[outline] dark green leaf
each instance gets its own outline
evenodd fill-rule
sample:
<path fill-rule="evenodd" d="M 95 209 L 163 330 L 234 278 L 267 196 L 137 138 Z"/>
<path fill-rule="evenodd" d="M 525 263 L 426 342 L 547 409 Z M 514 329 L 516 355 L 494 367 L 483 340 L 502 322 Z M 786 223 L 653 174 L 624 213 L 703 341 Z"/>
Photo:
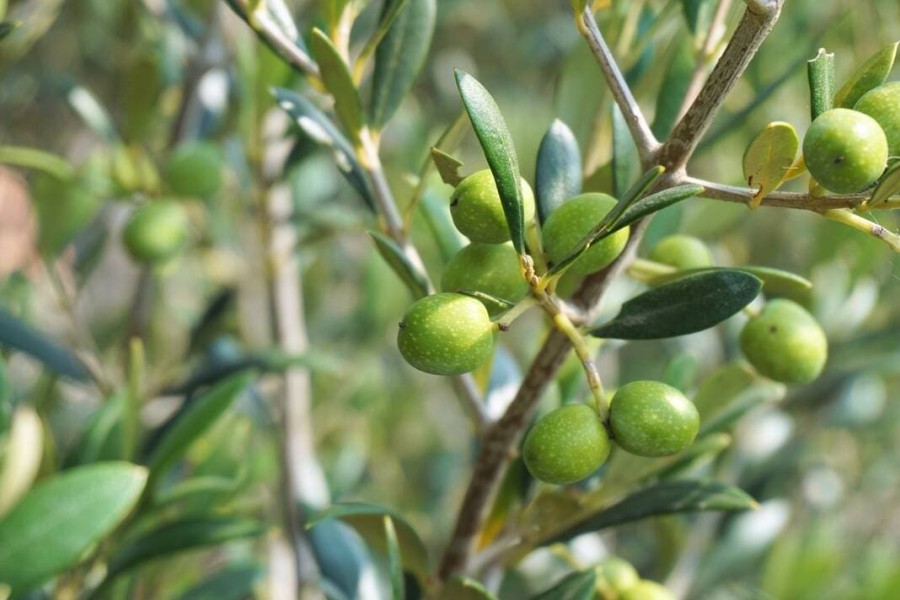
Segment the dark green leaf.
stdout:
<path fill-rule="evenodd" d="M 256 375 L 252 373 L 242 373 L 230 377 L 205 393 L 191 401 L 189 406 L 163 435 L 148 460 L 148 464 L 154 476 L 161 475 L 178 460 L 182 457 L 192 443 L 201 437 L 227 409 L 238 395 L 246 389 Z"/>
<path fill-rule="evenodd" d="M 314 557 L 323 577 L 346 598 L 351 599 L 357 597 L 360 577 L 371 561 L 359 536 L 345 523 L 331 518 L 319 522 L 307 531 L 307 538 Z"/>
<path fill-rule="evenodd" d="M 19 26 L 18 22 L 3 21 L 5 22 L 0 22 L 0 42 L 2 40 Z"/>
<path fill-rule="evenodd" d="M 884 203 L 893 195 L 900 192 L 900 160 L 892 164 L 882 176 L 878 184 L 867 203 L 868 208 L 877 209 L 879 205 Z"/>
<path fill-rule="evenodd" d="M 38 360 L 49 370 L 59 375 L 80 381 L 88 380 L 88 374 L 82 362 L 69 350 L 61 346 L 41 332 L 13 316 L 0 307 L 0 344 L 27 354 Z"/>
<path fill-rule="evenodd" d="M 658 139 L 662 139 L 670 133 L 676 122 L 695 67 L 695 56 L 691 37 L 683 37 L 671 51 L 671 56 L 660 90 L 657 95 L 656 110 L 651 130 Z"/>
<path fill-rule="evenodd" d="M 495 101 L 483 85 L 470 75 L 460 70 L 456 70 L 455 75 L 461 97 L 494 177 L 507 221 L 513 246 L 519 254 L 525 253 L 524 234 L 524 204 L 518 160 L 510 133 Z"/>
<path fill-rule="evenodd" d="M 403 568 L 417 576 L 421 581 L 425 581 L 429 575 L 430 569 L 427 549 L 413 528 L 401 517 L 385 508 L 374 505 L 359 503 L 342 503 L 336 504 L 312 517 L 307 524 L 308 528 L 315 527 L 318 523 L 327 519 L 340 519 L 355 529 L 366 542 L 381 552 L 387 553 L 387 544 L 383 522 L 384 515 L 391 516 L 395 525 Z"/>
<path fill-rule="evenodd" d="M 886 80 L 892 69 L 900 42 L 895 42 L 872 56 L 853 74 L 834 96 L 834 107 L 852 108 L 863 94 L 880 85 Z"/>
<path fill-rule="evenodd" d="M 640 162 L 634 142 L 629 129 L 620 109 L 617 104 L 613 104 L 612 111 L 612 133 L 613 155 L 612 162 L 613 184 L 613 194 L 617 197 L 622 197 L 640 171 Z"/>
<path fill-rule="evenodd" d="M 438 600 L 496 600 L 496 597 L 492 594 L 479 582 L 465 577 L 455 577 L 447 582 L 441 591 Z"/>
<path fill-rule="evenodd" d="M 54 476 L 36 485 L 0 522 L 0 579 L 11 587 L 13 592 L 22 592 L 77 564 L 87 551 L 102 540 L 120 524 L 132 509 L 140 496 L 147 479 L 147 469 L 126 463 L 110 462 L 74 468 Z"/>
<path fill-rule="evenodd" d="M 403 600 L 405 596 L 404 589 L 403 571 L 400 558 L 400 553 L 396 530 L 392 518 L 388 515 L 382 516 L 388 561 L 389 576 L 391 587 L 391 596 L 393 600 Z"/>
<path fill-rule="evenodd" d="M 725 270 L 738 270 L 746 272 L 762 280 L 763 292 L 769 296 L 778 297 L 786 297 L 802 303 L 808 298 L 812 285 L 810 281 L 796 274 L 774 268 L 762 266 L 745 266 L 735 268 L 711 267 L 676 271 L 655 277 L 650 281 L 651 285 L 662 285 L 688 276 L 706 272 Z"/>
<path fill-rule="evenodd" d="M 431 154 L 432 160 L 443 182 L 449 185 L 456 186 L 465 178 L 458 171 L 464 164 L 455 157 L 436 147 L 431 147 Z"/>
<path fill-rule="evenodd" d="M 759 279 L 742 271 L 722 270 L 693 275 L 648 291 L 624 303 L 618 315 L 612 320 L 589 331 L 592 335 L 603 338 L 630 339 L 658 339 L 689 334 L 707 329 L 734 315 L 755 298 L 761 289 L 762 283 Z"/>
<path fill-rule="evenodd" d="M 265 570 L 261 565 L 253 563 L 228 565 L 214 572 L 177 597 L 177 600 L 244 600 L 255 597 L 253 590 L 265 580 Z"/>
<path fill-rule="evenodd" d="M 691 184 L 677 186 L 645 197 L 628 206 L 612 226 L 604 230 L 594 239 L 593 244 L 623 228 L 631 225 L 637 221 L 672 205 L 695 196 L 703 192 L 702 186 Z"/>
<path fill-rule="evenodd" d="M 373 231 L 368 231 L 369 235 L 373 240 L 379 253 L 393 270 L 400 278 L 410 291 L 416 300 L 428 295 L 429 285 L 427 278 L 420 269 L 413 265 L 400 247 L 392 240 L 383 234 Z"/>
<path fill-rule="evenodd" d="M 336 166 L 360 195 L 371 210 L 375 211 L 374 197 L 364 171 L 358 161 L 350 143 L 318 108 L 302 96 L 290 90 L 275 87 L 273 94 L 278 105 L 290 115 L 307 135 L 318 143 L 330 148 L 334 151 Z"/>
<path fill-rule="evenodd" d="M 799 138 L 793 126 L 785 122 L 771 122 L 750 142 L 746 149 L 742 161 L 744 177 L 748 185 L 757 190 L 750 202 L 750 208 L 756 208 L 768 194 L 778 188 L 785 179 L 799 149 Z"/>
<path fill-rule="evenodd" d="M 613 526 L 644 519 L 653 516 L 685 512 L 704 511 L 739 511 L 757 508 L 757 504 L 750 496 L 740 489 L 717 481 L 701 480 L 680 480 L 676 481 L 663 481 L 632 494 L 618 503 L 586 519 L 543 543 L 548 544 L 567 541 L 583 533 L 594 532 Z"/>
<path fill-rule="evenodd" d="M 596 571 L 592 569 L 584 571 L 571 573 L 552 587 L 537 595 L 533 596 L 532 600 L 594 600 L 596 591 Z"/>
<path fill-rule="evenodd" d="M 581 156 L 577 141 L 571 129 L 561 120 L 555 119 L 542 139 L 538 152 L 535 177 L 535 194 L 538 218 L 542 224 L 552 211 L 567 199 L 580 193 L 582 188 L 582 167 Z"/>
<path fill-rule="evenodd" d="M 364 124 L 362 108 L 358 92 L 346 63 L 328 36 L 317 28 L 313 28 L 311 40 L 311 48 L 319 65 L 322 79 L 326 88 L 334 98 L 335 104 L 334 109 L 337 116 L 351 139 L 358 146 L 360 142 L 359 137 Z"/>
<path fill-rule="evenodd" d="M 260 536 L 267 528 L 258 521 L 241 517 L 191 517 L 162 525 L 144 534 L 118 549 L 109 563 L 107 577 L 108 581 L 120 574 L 153 559 L 169 557 L 177 553 L 221 544 L 232 540 Z"/>
<path fill-rule="evenodd" d="M 810 93 L 810 106 L 811 120 L 815 120 L 819 115 L 832 108 L 834 99 L 834 54 L 825 52 L 824 48 L 820 48 L 816 57 L 807 62 L 808 78 Z"/>
<path fill-rule="evenodd" d="M 706 31 L 711 17 L 711 12 L 713 4 L 712 0 L 681 0 L 683 13 L 691 33 L 695 36 Z"/>
<path fill-rule="evenodd" d="M 408 94 L 427 56 L 435 24 L 436 12 L 436 0 L 412 0 L 402 7 L 375 54 L 375 64 L 372 82 L 372 93 L 370 110 L 371 122 L 376 129 L 380 129 L 395 113 L 404 97 Z M 392 3 L 386 3 L 384 9 L 385 14 L 390 11 Z"/>

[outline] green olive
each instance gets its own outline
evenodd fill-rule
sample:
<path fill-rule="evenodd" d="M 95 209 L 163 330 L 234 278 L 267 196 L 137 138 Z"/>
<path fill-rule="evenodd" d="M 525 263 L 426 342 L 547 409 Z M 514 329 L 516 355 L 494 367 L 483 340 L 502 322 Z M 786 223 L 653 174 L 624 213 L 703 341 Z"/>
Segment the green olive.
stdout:
<path fill-rule="evenodd" d="M 827 359 L 827 338 L 818 323 L 801 305 L 787 299 L 776 299 L 768 302 L 758 314 L 747 322 L 740 335 L 740 347 L 745 356 L 759 373 L 773 380 L 786 383 L 808 383 L 816 379 L 822 371 Z"/>
<path fill-rule="evenodd" d="M 708 267 L 713 264 L 712 255 L 704 242 L 696 237 L 679 234 L 664 237 L 653 249 L 650 255 L 651 260 L 675 267 L 680 270 L 684 270 Z"/>
<path fill-rule="evenodd" d="M 838 108 L 824 112 L 813 121 L 803 140 L 803 155 L 808 170 L 815 180 L 829 191 L 842 194 L 861 191 L 876 181 L 885 169 L 888 156 L 888 142 L 884 132 L 876 120 L 866 114 L 848 109 Z"/>
<path fill-rule="evenodd" d="M 494 345 L 493 335 L 494 326 L 484 305 L 472 297 L 454 293 L 439 293 L 418 300 L 409 308 L 400 325 L 397 341 L 401 354 L 410 365 L 424 372 L 440 375 L 456 375 L 474 370 L 491 356 Z"/>
<path fill-rule="evenodd" d="M 177 147 L 170 156 L 165 169 L 165 180 L 170 192 L 176 195 L 193 197 L 206 198 L 215 194 L 221 186 L 223 161 L 221 153 L 217 147 L 207 142 L 188 142 Z"/>
<path fill-rule="evenodd" d="M 690 446 L 699 431 L 699 414 L 693 403 L 677 389 L 658 381 L 635 381 L 622 386 L 613 396 L 610 408 L 610 424 L 616 443 L 625 450 L 635 455 L 651 457 L 675 454 Z"/>
<path fill-rule="evenodd" d="M 895 157 L 900 156 L 900 82 L 890 82 L 877 87 L 863 95 L 855 105 L 853 109 L 868 115 L 877 121 L 885 133 L 888 143 L 890 156 Z"/>
<path fill-rule="evenodd" d="M 132 214 L 123 231 L 123 241 L 127 250 L 138 261 L 149 263 L 161 263 L 173 258 L 181 252 L 187 243 L 189 234 L 189 223 L 183 206 L 177 202 L 165 200 L 156 200 L 142 206 Z"/>
<path fill-rule="evenodd" d="M 543 246 L 550 263 L 558 263 L 574 251 L 579 243 L 602 219 L 616 205 L 616 200 L 608 195 L 600 193 L 586 193 L 571 198 L 552 211 L 544 224 L 542 231 Z M 582 276 L 598 271 L 609 265 L 623 250 L 629 235 L 629 228 L 626 227 L 593 245 L 570 266 L 567 271 Z"/>
<path fill-rule="evenodd" d="M 540 418 L 527 435 L 523 447 L 523 459 L 530 473 L 539 480 L 553 484 L 565 484 L 577 482 L 591 475 L 605 462 L 610 450 L 610 442 L 606 429 L 593 408 L 581 403 L 560 407 Z"/>
<path fill-rule="evenodd" d="M 628 589 L 632 587 L 640 581 L 639 575 L 635 568 L 627 561 L 615 556 L 609 556 L 595 566 L 596 578 L 596 588 L 599 593 L 599 597 L 605 600 L 617 598 Z"/>
<path fill-rule="evenodd" d="M 656 582 L 648 580 L 641 580 L 623 592 L 620 596 L 620 600 L 675 600 L 675 595 L 662 585 Z"/>
<path fill-rule="evenodd" d="M 485 169 L 468 176 L 457 186 L 451 197 L 450 208 L 452 218 L 458 230 L 473 242 L 492 244 L 502 243 L 510 239 L 509 229 L 492 171 Z M 535 213 L 535 203 L 533 193 L 527 182 L 522 178 L 521 184 L 524 206 L 524 223 L 532 221 Z"/>
<path fill-rule="evenodd" d="M 519 259 L 510 241 L 503 244 L 487 244 L 473 243 L 465 247 L 452 257 L 445 267 L 441 281 L 441 289 L 447 293 L 462 290 L 478 291 L 501 299 L 517 302 L 528 292 L 528 286 L 519 272 Z M 503 310 L 494 303 L 485 303 L 487 310 L 493 315 Z"/>

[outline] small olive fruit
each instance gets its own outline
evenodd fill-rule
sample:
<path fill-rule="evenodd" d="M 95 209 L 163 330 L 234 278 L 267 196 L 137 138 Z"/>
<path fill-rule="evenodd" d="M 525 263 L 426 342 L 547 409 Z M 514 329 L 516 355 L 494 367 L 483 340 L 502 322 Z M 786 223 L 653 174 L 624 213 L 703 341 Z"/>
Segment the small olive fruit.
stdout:
<path fill-rule="evenodd" d="M 786 383 L 809 383 L 818 377 L 824 367 L 827 357 L 827 338 L 818 323 L 801 305 L 787 299 L 776 299 L 768 302 L 758 314 L 747 322 L 740 335 L 740 347 L 745 356 L 759 373 L 773 380 Z"/>
<path fill-rule="evenodd" d="M 123 241 L 128 252 L 138 261 L 149 263 L 161 263 L 177 256 L 188 242 L 189 224 L 186 212 L 182 205 L 176 202 L 167 200 L 157 200 L 141 206 L 132 214 L 123 231 Z"/>
<path fill-rule="evenodd" d="M 864 94 L 857 102 L 853 109 L 868 115 L 877 121 L 885 133 L 887 138 L 890 156 L 900 156 L 900 82 L 892 82 L 877 87 Z"/>
<path fill-rule="evenodd" d="M 452 218 L 458 230 L 473 242 L 493 244 L 501 243 L 510 239 L 509 231 L 505 215 L 493 175 L 489 168 L 472 174 L 459 183 L 451 197 L 450 208 Z M 524 205 L 524 220 L 526 224 L 534 218 L 535 210 L 535 203 L 532 189 L 523 178 L 521 184 Z"/>
<path fill-rule="evenodd" d="M 649 580 L 641 580 L 626 590 L 619 596 L 620 600 L 675 600 L 675 595 L 664 586 L 656 582 Z"/>
<path fill-rule="evenodd" d="M 651 381 L 635 381 L 622 386 L 613 396 L 610 408 L 610 424 L 616 442 L 626 451 L 636 455 L 650 457 L 670 455 L 682 451 L 692 443 L 699 429 L 699 414 L 693 403 L 677 389 L 661 382 Z"/>
<path fill-rule="evenodd" d="M 877 180 L 884 170 L 888 156 L 888 142 L 884 132 L 876 120 L 864 113 L 842 108 L 825 111 L 813 121 L 803 140 L 803 154 L 807 168 L 816 181 L 829 191 L 837 193 L 851 193 L 861 191 Z"/>
<path fill-rule="evenodd" d="M 675 267 L 680 270 L 694 269 L 708 267 L 713 264 L 712 256 L 706 244 L 696 237 L 680 234 L 666 236 L 651 251 L 650 258 L 654 261 Z"/>
<path fill-rule="evenodd" d="M 400 325 L 397 341 L 401 354 L 410 365 L 424 372 L 440 375 L 456 375 L 474 370 L 490 357 L 494 345 L 493 336 L 494 326 L 484 305 L 472 297 L 454 293 L 438 293 L 418 300 L 407 311 Z"/>
<path fill-rule="evenodd" d="M 528 285 L 519 273 L 519 260 L 511 242 L 501 244 L 489 244 L 473 243 L 465 247 L 452 257 L 445 267 L 441 281 L 442 291 L 449 292 L 464 290 L 478 291 L 492 296 L 513 302 L 520 300 L 528 292 Z M 503 310 L 495 303 L 486 303 L 487 311 L 493 315 Z"/>
<path fill-rule="evenodd" d="M 595 566 L 596 578 L 596 586 L 601 598 L 618 598 L 628 589 L 632 587 L 640 581 L 639 574 L 629 562 L 616 556 L 609 556 Z"/>
<path fill-rule="evenodd" d="M 571 198 L 552 211 L 544 224 L 542 231 L 543 245 L 550 263 L 558 263 L 575 250 L 578 244 L 602 219 L 616 205 L 616 200 L 611 196 L 601 193 L 585 193 Z M 569 267 L 568 271 L 582 276 L 598 271 L 607 266 L 622 252 L 629 236 L 629 229 L 626 227 L 594 244 Z"/>
<path fill-rule="evenodd" d="M 538 420 L 526 437 L 523 447 L 523 457 L 526 467 L 535 478 L 548 483 L 560 485 L 577 482 L 591 475 L 605 462 L 610 450 L 610 442 L 607 432 L 596 411 L 589 406 L 582 404 L 571 404 L 555 409 Z"/>
<path fill-rule="evenodd" d="M 218 148 L 207 142 L 188 142 L 177 147 L 170 156 L 165 168 L 165 180 L 171 193 L 181 196 L 187 196 L 204 198 L 214 195 L 221 186 L 222 157 Z"/>

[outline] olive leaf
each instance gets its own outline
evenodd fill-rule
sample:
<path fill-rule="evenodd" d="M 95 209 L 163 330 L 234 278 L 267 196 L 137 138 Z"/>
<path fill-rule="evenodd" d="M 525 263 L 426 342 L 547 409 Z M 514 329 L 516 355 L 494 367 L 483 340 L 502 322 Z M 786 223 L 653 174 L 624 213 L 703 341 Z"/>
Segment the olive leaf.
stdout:
<path fill-rule="evenodd" d="M 675 281 L 684 277 L 700 273 L 725 270 L 737 270 L 746 272 L 762 280 L 763 292 L 770 296 L 790 298 L 801 303 L 807 299 L 812 288 L 812 284 L 809 280 L 790 272 L 770 267 L 760 266 L 743 266 L 741 267 L 707 267 L 677 271 L 653 277 L 650 281 L 650 285 L 661 285 Z"/>
<path fill-rule="evenodd" d="M 786 385 L 762 377 L 742 362 L 735 362 L 720 367 L 708 376 L 701 384 L 694 398 L 694 403 L 701 416 L 701 426 L 697 439 L 701 440 L 718 432 L 725 431 L 746 413 L 762 404 L 780 401 L 786 394 Z"/>
<path fill-rule="evenodd" d="M 425 192 L 418 204 L 436 244 L 444 261 L 448 261 L 460 250 L 464 247 L 465 243 L 464 239 L 454 226 L 446 199 L 435 193 Z"/>
<path fill-rule="evenodd" d="M 454 577 L 447 582 L 442 589 L 440 594 L 437 600 L 496 600 L 496 597 L 479 582 L 475 580 L 464 577 Z"/>
<path fill-rule="evenodd" d="M 539 221 L 543 223 L 552 211 L 567 199 L 580 193 L 582 188 L 582 167 L 581 156 L 577 141 L 572 130 L 562 121 L 556 118 L 542 139 L 538 151 L 535 174 L 535 196 Z"/>
<path fill-rule="evenodd" d="M 883 204 L 889 200 L 892 195 L 900 192 L 900 161 L 895 161 L 882 176 L 877 186 L 869 199 L 866 203 L 869 208 L 877 209 L 879 205 Z"/>
<path fill-rule="evenodd" d="M 689 276 L 663 286 L 648 291 L 624 303 L 618 315 L 610 321 L 590 330 L 590 334 L 602 338 L 629 339 L 658 339 L 689 334 L 707 329 L 734 315 L 757 296 L 762 286 L 762 281 L 750 274 L 736 270 L 718 270 Z"/>
<path fill-rule="evenodd" d="M 415 267 L 400 247 L 390 238 L 376 231 L 368 231 L 370 236 L 375 244 L 379 253 L 392 269 L 401 279 L 413 295 L 414 299 L 419 299 L 429 294 L 429 284 L 427 278 L 420 269 Z"/>
<path fill-rule="evenodd" d="M 631 134 L 621 110 L 616 103 L 612 105 L 612 138 L 613 154 L 612 161 L 613 191 L 615 196 L 621 197 L 627 193 L 627 187 L 636 176 L 640 168 L 640 160 Z"/>
<path fill-rule="evenodd" d="M 713 2 L 712 0 L 681 0 L 682 10 L 691 32 L 695 37 L 698 33 L 706 31 L 711 17 Z"/>
<path fill-rule="evenodd" d="M 392 517 L 386 514 L 382 517 L 388 560 L 388 566 L 392 600 L 403 600 L 405 596 L 403 571 L 400 556 L 400 552 L 396 529 Z"/>
<path fill-rule="evenodd" d="M 60 156 L 36 149 L 16 146 L 0 146 L 0 164 L 4 164 L 33 169 L 40 171 L 61 180 L 70 180 L 75 178 L 76 172 L 73 166 Z"/>
<path fill-rule="evenodd" d="M 856 103 L 866 92 L 879 86 L 886 80 L 892 69 L 900 42 L 896 42 L 874 54 L 851 76 L 835 95 L 834 100 L 834 107 L 852 108 Z"/>
<path fill-rule="evenodd" d="M 520 255 L 525 253 L 524 232 L 524 204 L 519 165 L 512 138 L 497 104 L 491 95 L 478 80 L 464 71 L 456 70 L 455 75 L 460 95 L 495 181 L 506 218 L 514 248 Z"/>
<path fill-rule="evenodd" d="M 357 88 L 354 83 L 349 68 L 337 49 L 327 35 L 318 28 L 314 28 L 312 33 L 311 44 L 312 51 L 320 67 L 322 80 L 326 88 L 333 97 L 335 102 L 334 109 L 339 120 L 355 145 L 360 145 L 360 134 L 364 125 L 364 119 L 362 107 Z"/>
<path fill-rule="evenodd" d="M 811 120 L 815 120 L 820 115 L 833 107 L 834 101 L 834 54 L 826 52 L 824 48 L 820 48 L 815 58 L 807 62 L 808 80 L 810 91 L 810 104 Z"/>
<path fill-rule="evenodd" d="M 660 91 L 657 95 L 655 116 L 651 128 L 652 132 L 657 138 L 662 139 L 667 136 L 675 125 L 678 119 L 683 99 L 688 90 L 695 67 L 696 59 L 692 37 L 683 36 L 672 51 L 661 86 Z"/>
<path fill-rule="evenodd" d="M 800 142 L 796 131 L 791 124 L 783 122 L 772 122 L 767 125 L 755 136 L 746 149 L 743 156 L 743 173 L 749 187 L 757 188 L 750 202 L 750 208 L 756 208 L 768 194 L 778 188 L 786 178 L 798 152 Z"/>
<path fill-rule="evenodd" d="M 458 185 L 464 178 L 458 171 L 463 166 L 463 162 L 446 152 L 436 147 L 432 147 L 430 151 L 433 162 L 443 182 L 454 187 Z"/>
<path fill-rule="evenodd" d="M 0 23 L 0 41 L 2 41 L 5 37 L 11 33 L 19 26 L 18 22 L 4 21 Z"/>
<path fill-rule="evenodd" d="M 78 381 L 88 381 L 88 372 L 81 360 L 73 353 L 36 329 L 0 308 L 0 345 L 20 351 L 38 360 L 50 371 L 59 375 Z"/>
<path fill-rule="evenodd" d="M 566 576 L 550 588 L 532 597 L 531 600 L 594 600 L 596 591 L 596 572 L 593 568 L 588 570 L 574 572 Z"/>

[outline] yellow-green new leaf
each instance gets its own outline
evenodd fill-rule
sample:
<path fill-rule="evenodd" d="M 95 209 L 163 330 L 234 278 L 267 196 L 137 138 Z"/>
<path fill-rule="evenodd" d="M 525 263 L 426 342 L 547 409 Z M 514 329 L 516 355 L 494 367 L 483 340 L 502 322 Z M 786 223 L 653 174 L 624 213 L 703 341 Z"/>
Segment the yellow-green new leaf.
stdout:
<path fill-rule="evenodd" d="M 834 96 L 834 107 L 852 108 L 863 94 L 885 82 L 892 69 L 900 42 L 896 42 L 881 50 L 867 60 L 848 80 Z"/>
<path fill-rule="evenodd" d="M 360 134 L 364 124 L 363 111 L 358 91 L 353 81 L 350 70 L 331 40 L 321 30 L 314 28 L 312 34 L 311 45 L 313 53 L 319 65 L 323 82 L 326 88 L 333 97 L 335 102 L 334 110 L 338 118 L 355 144 L 359 146 Z"/>
<path fill-rule="evenodd" d="M 749 187 L 757 189 L 750 203 L 750 208 L 756 208 L 768 194 L 778 188 L 785 180 L 798 152 L 800 142 L 796 131 L 790 124 L 783 122 L 771 122 L 751 141 L 743 156 L 743 173 Z"/>

